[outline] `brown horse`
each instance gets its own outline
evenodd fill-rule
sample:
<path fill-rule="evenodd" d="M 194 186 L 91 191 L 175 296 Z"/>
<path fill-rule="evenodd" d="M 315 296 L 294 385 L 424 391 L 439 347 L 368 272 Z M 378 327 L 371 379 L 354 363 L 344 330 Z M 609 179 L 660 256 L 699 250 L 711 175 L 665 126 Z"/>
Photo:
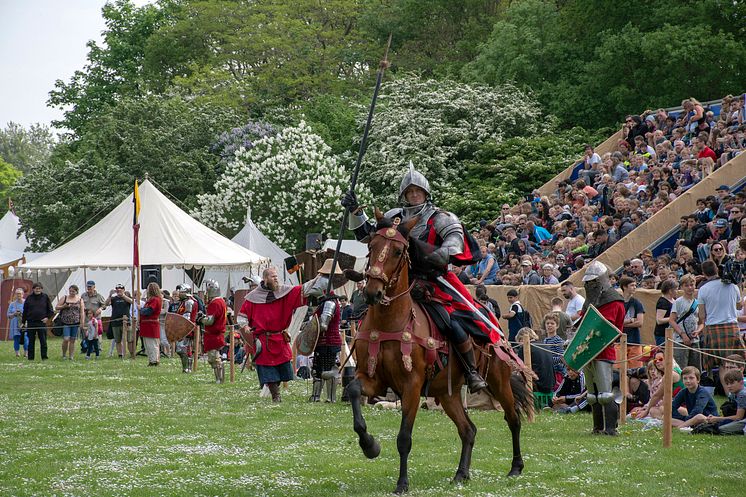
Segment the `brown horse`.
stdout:
<path fill-rule="evenodd" d="M 368 433 L 361 409 L 361 396 L 383 395 L 389 386 L 401 399 L 402 419 L 396 445 L 400 455 L 400 468 L 395 493 L 400 494 L 408 490 L 408 458 L 412 442 L 412 430 L 420 402 L 421 393 L 428 378 L 427 346 L 432 347 L 430 324 L 421 307 L 415 303 L 409 292 L 409 245 L 408 232 L 416 220 L 400 226 L 385 223 L 377 210 L 378 226 L 369 243 L 369 265 L 365 293 L 370 306 L 360 325 L 355 346 L 357 362 L 356 375 L 347 388 L 353 412 L 355 432 L 359 435 L 359 444 L 367 458 L 376 458 L 380 452 L 380 444 Z M 509 476 L 518 476 L 524 467 L 520 447 L 521 416 L 530 413 L 533 407 L 533 397 L 522 376 L 512 373 L 512 367 L 493 353 L 489 355 L 485 378 L 489 386 L 489 393 L 500 402 L 512 436 L 513 457 Z M 462 366 L 458 360 L 449 360 L 450 365 L 440 370 L 431 380 L 428 386 L 428 395 L 437 399 L 456 426 L 462 443 L 461 457 L 453 482 L 468 480 L 472 451 L 477 429 L 470 419 L 462 404 L 460 393 L 464 381 Z"/>

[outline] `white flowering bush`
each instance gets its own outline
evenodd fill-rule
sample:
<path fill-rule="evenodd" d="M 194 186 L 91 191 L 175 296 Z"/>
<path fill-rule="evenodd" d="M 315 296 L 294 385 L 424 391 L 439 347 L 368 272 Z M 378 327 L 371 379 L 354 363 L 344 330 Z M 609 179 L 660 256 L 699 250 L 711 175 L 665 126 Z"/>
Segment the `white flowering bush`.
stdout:
<path fill-rule="evenodd" d="M 254 142 L 252 149 L 238 148 L 216 185 L 215 193 L 198 196 L 198 208 L 191 214 L 209 227 L 234 232 L 242 227 L 246 208 L 250 205 L 252 218 L 262 232 L 285 250 L 292 251 L 303 247 L 306 233 L 321 233 L 328 236 L 337 236 L 343 210 L 339 203 L 342 193 L 349 188 L 349 174 L 320 137 L 302 121 L 298 125 L 285 128 L 273 136 L 267 136 Z M 361 201 L 370 199 L 370 192 L 360 182 L 356 190 Z"/>
<path fill-rule="evenodd" d="M 463 174 L 465 162 L 473 159 L 475 153 L 485 141 L 499 143 L 514 136 L 525 136 L 546 131 L 550 126 L 549 120 L 543 116 L 538 102 L 530 95 L 509 84 L 493 87 L 442 80 L 422 79 L 411 74 L 386 83 L 381 92 L 369 139 L 369 144 L 360 176 L 371 188 L 378 204 L 393 205 L 396 200 L 399 182 L 410 160 L 428 178 L 436 196 L 449 189 L 449 185 Z M 367 116 L 367 109 L 360 108 L 361 120 Z"/>

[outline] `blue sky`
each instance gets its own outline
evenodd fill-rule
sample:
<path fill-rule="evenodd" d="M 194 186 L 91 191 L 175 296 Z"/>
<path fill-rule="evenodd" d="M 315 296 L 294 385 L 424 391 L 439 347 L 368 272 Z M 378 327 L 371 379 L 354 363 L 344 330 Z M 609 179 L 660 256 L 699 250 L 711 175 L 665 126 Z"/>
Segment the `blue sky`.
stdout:
<path fill-rule="evenodd" d="M 36 122 L 48 124 L 53 120 L 61 118 L 62 111 L 46 107 L 49 91 L 53 89 L 57 78 L 67 82 L 75 71 L 85 66 L 87 50 L 86 43 L 92 39 L 99 42 L 105 25 L 100 11 L 106 0 L 0 0 L 0 127 L 5 127 L 10 120 L 26 126 Z M 135 0 L 136 5 L 147 4 L 148 0 Z"/>

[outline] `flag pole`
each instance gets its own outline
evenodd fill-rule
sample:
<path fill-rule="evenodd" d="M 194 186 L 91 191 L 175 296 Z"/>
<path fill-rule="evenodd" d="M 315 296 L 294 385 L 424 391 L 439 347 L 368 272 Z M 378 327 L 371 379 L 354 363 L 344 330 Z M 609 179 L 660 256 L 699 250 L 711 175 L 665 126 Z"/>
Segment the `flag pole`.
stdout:
<path fill-rule="evenodd" d="M 139 258 L 139 226 L 140 198 L 139 193 L 138 180 L 135 179 L 133 194 L 133 254 L 132 277 L 132 295 L 133 303 L 137 308 L 133 314 L 133 318 L 131 324 L 134 338 L 133 349 L 130 353 L 134 360 L 137 341 L 137 333 L 139 321 L 139 309 L 140 299 L 138 294 L 140 289 Z M 127 346 L 129 349 L 129 341 L 127 341 Z"/>

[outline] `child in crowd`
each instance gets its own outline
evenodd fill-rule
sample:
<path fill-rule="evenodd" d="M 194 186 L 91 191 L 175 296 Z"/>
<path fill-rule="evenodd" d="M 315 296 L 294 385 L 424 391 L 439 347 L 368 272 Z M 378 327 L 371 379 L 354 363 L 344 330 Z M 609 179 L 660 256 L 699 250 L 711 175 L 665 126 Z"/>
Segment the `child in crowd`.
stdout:
<path fill-rule="evenodd" d="M 746 429 L 746 389 L 744 386 L 744 378 L 742 372 L 737 370 L 730 370 L 725 373 L 723 380 L 725 389 L 731 399 L 735 400 L 736 406 L 736 413 L 728 416 L 723 416 L 711 415 L 706 417 L 700 413 L 701 421 L 710 423 L 717 422 L 719 425 L 719 432 L 722 434 L 743 434 Z"/>
<path fill-rule="evenodd" d="M 693 426 L 706 422 L 708 416 L 718 416 L 718 412 L 717 407 L 713 398 L 704 388 L 700 386 L 700 371 L 694 367 L 690 366 L 682 369 L 682 375 L 685 388 L 683 389 L 674 397 L 672 405 L 672 426 L 682 429 L 689 429 L 681 431 L 690 431 Z"/>
<path fill-rule="evenodd" d="M 579 372 L 568 367 L 564 376 L 556 391 L 552 401 L 552 409 L 559 413 L 575 413 L 581 410 L 587 410 L 588 405 L 586 400 L 587 394 L 583 372 Z"/>
<path fill-rule="evenodd" d="M 85 337 L 87 341 L 86 359 L 90 361 L 91 353 L 94 351 L 97 360 L 100 354 L 99 345 L 99 321 L 95 316 L 93 310 L 86 310 L 86 316 L 87 320 Z"/>
<path fill-rule="evenodd" d="M 563 361 L 564 347 L 564 340 L 556 334 L 559 326 L 559 320 L 557 315 L 553 313 L 549 313 L 544 318 L 544 323 L 546 336 L 542 342 L 548 345 L 547 349 L 552 355 L 552 361 L 555 378 L 555 386 L 559 385 L 563 380 L 565 373 L 565 366 Z"/>

